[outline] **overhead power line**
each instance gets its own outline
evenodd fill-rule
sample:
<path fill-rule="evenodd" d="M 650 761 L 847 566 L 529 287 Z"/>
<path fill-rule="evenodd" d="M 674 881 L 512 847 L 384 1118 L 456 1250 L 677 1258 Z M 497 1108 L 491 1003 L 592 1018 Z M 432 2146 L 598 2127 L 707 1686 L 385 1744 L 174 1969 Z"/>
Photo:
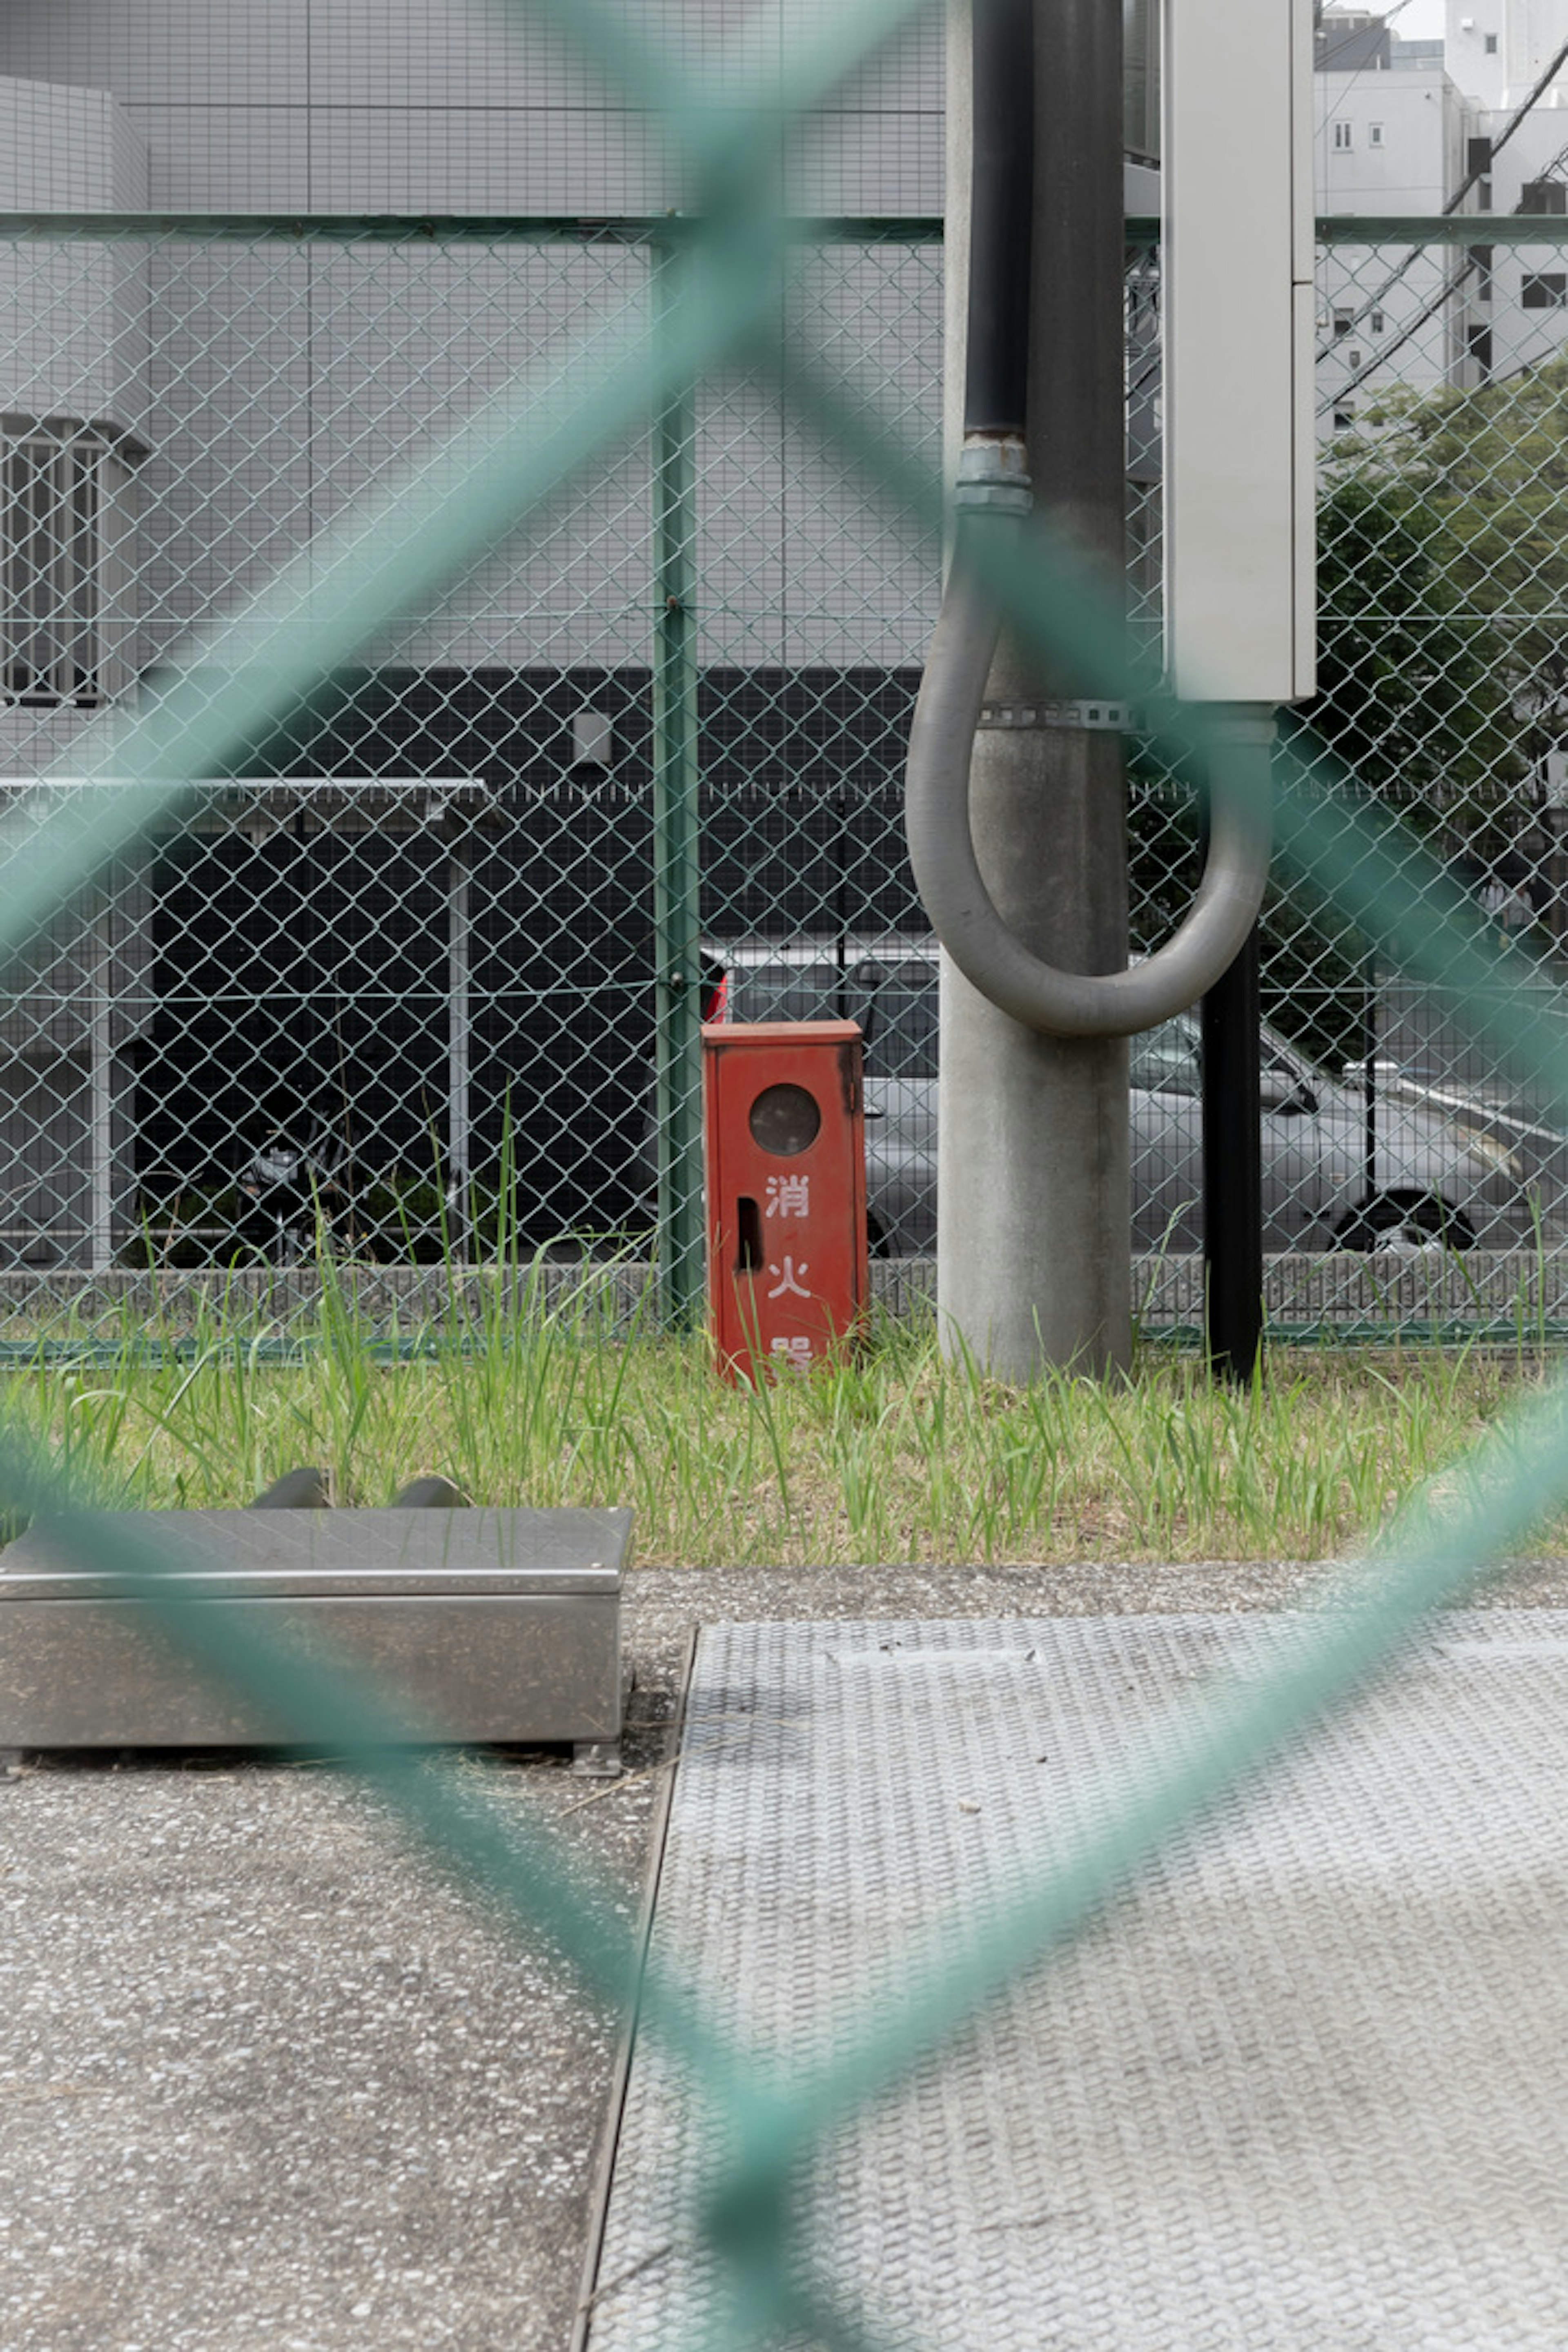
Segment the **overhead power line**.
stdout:
<path fill-rule="evenodd" d="M 1373 353 L 1318 407 L 1320 415 L 1361 385 L 1396 354 L 1465 284 L 1476 267 L 1472 255 L 1463 267 L 1398 334 Z M 1568 60 L 1568 42 L 1564 41 L 1497 138 L 1491 142 L 1487 163 L 1471 170 L 1442 208 L 1443 217 L 1455 214 L 1472 189 L 1489 173 L 1491 166 Z M 1383 306 L 1388 294 L 1402 282 L 1424 248 L 1413 247 L 1380 287 L 1368 296 L 1345 327 L 1336 330 L 1334 341 L 1353 331 L 1360 321 Z M 1317 352 L 1321 361 L 1333 349 L 1332 341 Z"/>

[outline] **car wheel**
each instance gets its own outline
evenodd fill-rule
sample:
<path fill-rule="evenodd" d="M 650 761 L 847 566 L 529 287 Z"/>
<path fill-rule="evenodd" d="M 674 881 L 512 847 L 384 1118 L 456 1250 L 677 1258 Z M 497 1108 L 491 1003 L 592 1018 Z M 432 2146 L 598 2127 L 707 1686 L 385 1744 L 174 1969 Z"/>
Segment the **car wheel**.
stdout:
<path fill-rule="evenodd" d="M 1476 1232 L 1467 1218 L 1435 1194 L 1380 1194 L 1363 1203 L 1342 1219 L 1334 1233 L 1332 1247 L 1352 1251 L 1415 1255 L 1448 1249 L 1466 1250 L 1475 1246 Z"/>

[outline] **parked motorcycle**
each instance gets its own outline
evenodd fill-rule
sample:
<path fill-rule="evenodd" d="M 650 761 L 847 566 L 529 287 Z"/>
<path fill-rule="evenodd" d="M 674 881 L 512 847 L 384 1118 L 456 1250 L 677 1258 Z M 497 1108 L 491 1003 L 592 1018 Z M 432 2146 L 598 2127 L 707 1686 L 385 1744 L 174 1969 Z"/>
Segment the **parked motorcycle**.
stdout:
<path fill-rule="evenodd" d="M 312 1131 L 309 1141 L 281 1127 L 271 1129 L 246 1163 L 237 1182 L 241 1205 L 237 1226 L 239 1241 L 278 1265 L 295 1265 L 313 1255 L 321 1227 L 331 1234 L 343 1226 L 350 1208 L 350 1189 L 344 1179 L 347 1146 L 322 1129 Z"/>

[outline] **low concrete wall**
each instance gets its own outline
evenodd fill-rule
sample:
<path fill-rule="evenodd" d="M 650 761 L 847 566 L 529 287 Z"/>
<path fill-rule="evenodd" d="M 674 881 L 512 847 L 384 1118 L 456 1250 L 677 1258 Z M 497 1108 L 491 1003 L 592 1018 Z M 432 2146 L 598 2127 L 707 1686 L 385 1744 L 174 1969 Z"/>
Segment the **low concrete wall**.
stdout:
<path fill-rule="evenodd" d="M 309 1336 L 340 1315 L 376 1339 L 411 1338 L 434 1329 L 476 1331 L 493 1318 L 528 1321 L 547 1314 L 579 1315 L 625 1332 L 654 1322 L 655 1298 L 646 1261 L 528 1264 L 505 1273 L 491 1267 L 342 1267 L 325 1285 L 317 1268 L 114 1272 L 89 1278 L 0 1274 L 0 1341 L 14 1349 L 39 1335 L 116 1341 L 131 1332 L 186 1340 L 218 1326 L 273 1337 Z M 1552 1253 L 1471 1251 L 1462 1256 L 1280 1255 L 1265 1261 L 1265 1306 L 1268 1322 L 1284 1332 L 1450 1328 L 1517 1328 L 1527 1338 L 1547 1326 L 1568 1328 L 1568 1248 Z M 1202 1259 L 1195 1254 L 1135 1258 L 1132 1293 L 1140 1327 L 1152 1336 L 1173 1329 L 1191 1336 L 1202 1324 Z M 929 1313 L 935 1307 L 935 1265 L 930 1259 L 874 1260 L 870 1284 L 876 1306 L 895 1318 Z"/>

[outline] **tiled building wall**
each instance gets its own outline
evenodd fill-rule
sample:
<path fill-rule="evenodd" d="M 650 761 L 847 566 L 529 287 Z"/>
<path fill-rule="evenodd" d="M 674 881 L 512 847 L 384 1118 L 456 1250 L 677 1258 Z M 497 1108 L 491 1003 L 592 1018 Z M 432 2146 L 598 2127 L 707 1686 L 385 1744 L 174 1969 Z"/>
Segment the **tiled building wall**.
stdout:
<path fill-rule="evenodd" d="M 0 26 L 0 72 L 40 80 L 112 118 L 146 144 L 146 200 L 158 211 L 653 215 L 693 197 L 660 136 L 525 11 L 437 0 L 10 0 Z M 486 400 L 542 376 L 591 318 L 629 301 L 634 326 L 647 320 L 646 260 L 605 248 L 566 267 L 562 249 L 464 251 L 438 266 L 422 253 L 180 247 L 152 255 L 142 506 L 148 658 L 165 654 L 196 618 L 257 584 L 362 492 Z M 764 391 L 726 383 L 705 396 L 696 459 L 703 506 L 700 658 L 707 663 L 909 662 L 930 622 L 931 551 L 909 548 Z M 542 539 L 503 548 L 395 652 L 415 667 L 647 662 L 650 594 L 647 449 L 638 435 L 592 486 L 568 498 Z M 931 12 L 825 103 L 787 143 L 784 198 L 801 213 L 935 213 L 942 176 L 941 18 Z M 934 445 L 940 409 L 939 304 L 910 293 L 909 256 L 840 256 L 820 272 L 816 322 L 888 410 Z M 756 65 L 800 55 L 833 14 L 813 0 L 743 7 L 735 0 L 627 1 L 627 25 L 685 55 L 681 88 L 719 105 L 745 87 Z M 60 210 L 76 180 L 40 170 L 26 205 Z M 86 131 L 72 125 L 52 146 L 85 150 Z"/>
<path fill-rule="evenodd" d="M 135 247 L 89 243 L 50 246 L 0 244 L 0 415 L 9 432 L 42 421 L 68 430 L 69 419 L 140 440 L 149 428 L 147 263 Z M 149 201 L 152 158 L 125 109 L 106 90 L 0 74 L 0 210 L 100 212 L 144 210 Z M 17 709 L 0 701 L 0 768 L 31 769 L 66 759 L 88 716 L 74 709 Z M 147 651 L 124 633 L 135 625 L 138 597 L 125 594 L 115 625 L 119 649 L 132 667 Z"/>
<path fill-rule="evenodd" d="M 335 242 L 286 237 L 0 245 L 0 404 L 113 416 L 135 435 L 138 666 L 166 664 L 200 624 L 261 586 L 489 399 L 550 389 L 584 338 L 645 334 L 656 302 L 649 250 L 622 242 Z M 541 1229 L 625 1213 L 649 1045 L 651 678 L 656 601 L 649 437 L 644 425 L 364 665 L 337 707 L 304 713 L 256 752 L 251 773 L 476 775 L 497 800 L 473 845 L 468 1110 L 477 1167 L 510 1127 L 526 1154 Z M 447 0 L 0 0 L 0 209 L 237 214 L 654 215 L 700 199 L 651 122 L 527 23 Z M 53 1051 L 65 1013 L 100 1001 L 98 966 L 40 972 L 0 1067 L 0 1259 L 103 1255 L 132 1206 L 226 1184 L 267 1119 L 343 1118 L 342 1071 L 354 1070 L 353 1127 L 366 1167 L 426 1168 L 448 1078 L 444 837 L 384 841 L 364 833 L 174 837 L 133 930 L 141 965 L 110 976 L 115 1003 L 138 1003 L 134 1031 L 91 1023 Z M 935 613 L 936 552 L 831 463 L 765 379 L 728 371 L 699 392 L 694 453 L 706 922 L 809 924 L 849 907 L 886 926 L 910 919 L 896 792 L 915 664 Z M 941 251 L 859 244 L 800 254 L 787 303 L 839 391 L 874 401 L 900 437 L 940 446 Z M 803 214 L 936 212 L 941 197 L 940 24 L 934 18 L 831 98 L 780 153 L 783 201 Z M 683 44 L 682 95 L 721 106 L 833 22 L 825 7 L 627 4 L 629 26 Z M 0 705 L 0 775 L 72 768 L 73 743 L 95 712 Z M 586 705 L 612 720 L 611 778 L 574 771 L 574 719 Z"/>
<path fill-rule="evenodd" d="M 61 415 L 108 421 L 131 431 L 140 423 L 145 352 L 138 337 L 145 292 L 138 265 L 100 247 L 45 251 L 13 246 L 0 249 L 0 300 L 6 324 L 0 354 L 0 412 L 40 417 Z M 148 202 L 149 160 L 146 148 L 121 108 L 102 92 L 0 77 L 0 210 L 104 211 L 142 209 Z"/>
<path fill-rule="evenodd" d="M 9 0 L 0 29 L 0 73 L 113 92 L 154 157 L 151 199 L 157 209 L 623 213 L 656 212 L 682 198 L 677 172 L 647 118 L 624 103 L 556 37 L 489 0 Z M 791 200 L 807 210 L 935 211 L 941 196 L 941 16 L 930 10 L 821 109 L 793 158 Z M 748 58 L 800 53 L 835 13 L 816 0 L 622 0 L 628 27 L 689 57 L 682 86 L 720 101 L 744 84 Z"/>

